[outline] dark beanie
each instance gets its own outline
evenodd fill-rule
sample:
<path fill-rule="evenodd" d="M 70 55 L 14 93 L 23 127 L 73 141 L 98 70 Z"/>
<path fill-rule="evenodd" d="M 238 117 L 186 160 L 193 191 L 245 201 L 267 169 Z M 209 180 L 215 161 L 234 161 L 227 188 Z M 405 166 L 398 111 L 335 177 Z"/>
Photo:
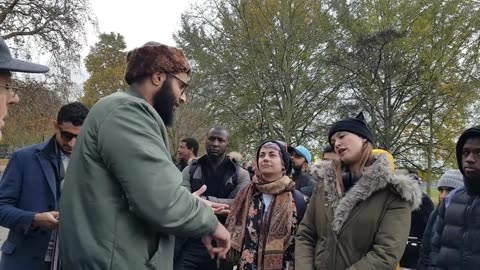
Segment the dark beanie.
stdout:
<path fill-rule="evenodd" d="M 357 118 L 351 118 L 338 121 L 333 124 L 330 128 L 328 135 L 328 141 L 332 146 L 331 140 L 332 136 L 336 133 L 342 131 L 350 132 L 368 140 L 370 143 L 374 144 L 374 137 L 365 120 L 362 112 L 357 115 Z"/>
<path fill-rule="evenodd" d="M 281 152 L 282 160 L 283 158 L 283 163 L 285 166 L 286 171 L 286 175 L 290 175 L 292 171 L 293 167 L 293 166 L 290 154 L 289 154 L 287 149 L 287 145 L 275 140 L 271 140 L 269 141 L 265 141 L 258 147 L 257 152 L 256 159 L 257 165 L 258 167 L 258 163 L 261 147 L 267 143 L 273 143 L 279 146 Z"/>
<path fill-rule="evenodd" d="M 456 154 L 458 166 L 462 174 L 464 175 L 464 173 L 462 161 L 462 153 L 463 147 L 467 140 L 471 138 L 480 138 L 480 126 L 475 126 L 463 132 L 463 133 L 458 140 L 456 147 Z"/>

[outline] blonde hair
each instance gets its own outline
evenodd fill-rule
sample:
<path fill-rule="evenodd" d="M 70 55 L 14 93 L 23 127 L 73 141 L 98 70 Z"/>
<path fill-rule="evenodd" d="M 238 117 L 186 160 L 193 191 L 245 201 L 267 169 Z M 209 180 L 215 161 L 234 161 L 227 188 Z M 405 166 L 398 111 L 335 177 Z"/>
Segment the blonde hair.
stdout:
<path fill-rule="evenodd" d="M 389 161 L 392 171 L 395 171 L 395 161 L 393 155 L 389 152 L 385 150 L 381 149 L 374 149 L 373 148 L 372 153 L 374 156 L 379 156 L 383 154 L 388 156 Z"/>
<path fill-rule="evenodd" d="M 353 174 L 357 176 L 361 176 L 365 167 L 370 165 L 373 163 L 374 157 L 372 154 L 373 147 L 371 143 L 367 141 L 363 144 L 361 156 L 359 162 L 360 165 L 358 171 L 352 171 Z M 335 165 L 336 179 L 336 189 L 339 195 L 342 196 L 344 192 L 343 174 L 348 166 L 340 160 L 333 161 Z"/>

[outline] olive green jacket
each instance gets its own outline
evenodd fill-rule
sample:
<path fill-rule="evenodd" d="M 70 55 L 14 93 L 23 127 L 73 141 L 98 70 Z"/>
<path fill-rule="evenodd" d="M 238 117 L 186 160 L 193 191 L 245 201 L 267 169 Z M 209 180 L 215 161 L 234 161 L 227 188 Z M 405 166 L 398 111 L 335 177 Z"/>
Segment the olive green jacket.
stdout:
<path fill-rule="evenodd" d="M 163 121 L 153 107 L 140 96 L 131 92 L 118 92 L 99 101 L 91 110 L 84 123 L 68 167 L 60 203 L 60 251 L 63 268 L 68 270 L 93 269 L 129 270 L 156 269 L 168 270 L 173 268 L 174 235 L 197 237 L 213 233 L 218 221 L 212 210 L 193 196 L 186 188 L 182 187 L 182 175 L 172 162 L 168 147 L 167 134 Z"/>
<path fill-rule="evenodd" d="M 335 186 L 335 170 L 333 162 L 324 162 L 313 169 L 313 175 L 319 182 L 306 211 L 305 217 L 299 226 L 296 239 L 295 266 L 297 270 L 394 270 L 401 258 L 407 242 L 410 226 L 412 209 L 416 209 L 421 203 L 422 194 L 417 182 L 406 176 L 400 176 L 392 174 L 387 156 L 381 154 L 374 163 L 366 169 L 363 175 L 352 188 L 341 197 L 337 193 Z"/>

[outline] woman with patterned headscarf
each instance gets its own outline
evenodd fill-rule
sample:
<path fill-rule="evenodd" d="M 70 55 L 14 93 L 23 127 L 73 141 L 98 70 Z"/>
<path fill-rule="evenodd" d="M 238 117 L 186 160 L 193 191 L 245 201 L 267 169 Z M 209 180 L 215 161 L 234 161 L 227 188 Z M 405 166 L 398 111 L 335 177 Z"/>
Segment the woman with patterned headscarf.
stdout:
<path fill-rule="evenodd" d="M 295 190 L 295 184 L 289 176 L 292 169 L 290 156 L 285 145 L 277 141 L 266 141 L 258 148 L 256 161 L 258 165 L 252 181 L 249 186 L 239 193 L 227 218 L 226 226 L 231 235 L 231 249 L 227 257 L 228 262 L 240 270 L 293 269 L 294 259 L 293 253 L 294 249 L 294 237 L 297 227 L 305 210 L 305 202 L 301 193 Z"/>

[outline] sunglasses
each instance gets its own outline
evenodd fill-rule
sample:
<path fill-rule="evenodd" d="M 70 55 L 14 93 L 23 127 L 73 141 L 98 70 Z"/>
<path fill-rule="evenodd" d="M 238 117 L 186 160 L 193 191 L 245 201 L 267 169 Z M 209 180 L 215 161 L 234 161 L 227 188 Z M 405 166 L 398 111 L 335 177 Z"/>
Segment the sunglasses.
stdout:
<path fill-rule="evenodd" d="M 72 140 L 73 138 L 77 138 L 78 134 L 73 134 L 69 132 L 65 131 L 61 131 L 60 134 L 61 134 L 61 138 L 65 141 L 68 142 Z"/>

